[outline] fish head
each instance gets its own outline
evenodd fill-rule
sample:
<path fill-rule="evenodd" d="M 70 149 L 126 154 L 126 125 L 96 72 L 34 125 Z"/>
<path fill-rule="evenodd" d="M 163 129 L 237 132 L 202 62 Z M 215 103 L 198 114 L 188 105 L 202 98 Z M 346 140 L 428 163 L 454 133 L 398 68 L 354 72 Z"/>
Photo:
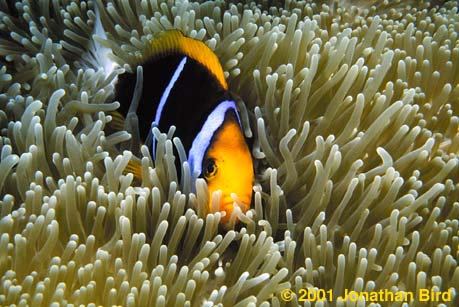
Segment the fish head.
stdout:
<path fill-rule="evenodd" d="M 221 191 L 220 201 L 218 210 L 226 212 L 226 216 L 222 217 L 222 222 L 228 221 L 235 207 L 234 204 L 236 202 L 243 212 L 247 211 L 250 207 L 254 177 L 253 164 L 251 154 L 239 125 L 237 121 L 227 121 L 217 133 L 212 143 L 203 160 L 202 167 L 202 177 L 206 180 L 210 196 L 208 207 L 210 212 L 212 208 L 212 194 L 216 191 Z"/>

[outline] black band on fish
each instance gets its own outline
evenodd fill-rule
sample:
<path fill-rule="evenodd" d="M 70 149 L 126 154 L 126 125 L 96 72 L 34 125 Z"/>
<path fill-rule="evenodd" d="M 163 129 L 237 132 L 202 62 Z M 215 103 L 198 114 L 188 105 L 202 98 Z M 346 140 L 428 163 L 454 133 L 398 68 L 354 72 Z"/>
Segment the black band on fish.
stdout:
<path fill-rule="evenodd" d="M 187 60 L 187 57 L 183 57 L 183 58 L 178 65 L 171 78 L 162 95 L 156 110 L 155 115 L 154 121 L 153 121 L 151 129 L 154 127 L 159 127 L 160 122 L 162 113 L 170 94 L 170 93 L 183 70 Z M 152 154 L 155 159 L 156 147 L 156 140 L 154 137 L 152 140 Z"/>

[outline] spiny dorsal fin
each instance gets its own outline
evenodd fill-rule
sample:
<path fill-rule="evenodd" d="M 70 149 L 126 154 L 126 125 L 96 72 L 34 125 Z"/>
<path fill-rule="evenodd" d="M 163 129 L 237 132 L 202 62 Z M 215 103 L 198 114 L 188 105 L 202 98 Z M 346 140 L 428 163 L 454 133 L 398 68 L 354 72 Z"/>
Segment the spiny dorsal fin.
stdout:
<path fill-rule="evenodd" d="M 228 88 L 224 75 L 224 73 L 218 58 L 210 48 L 201 41 L 184 36 L 179 30 L 169 30 L 161 33 L 152 40 L 150 50 L 149 58 L 159 58 L 166 55 L 176 53 L 181 53 L 193 59 L 207 68 L 216 78 L 224 90 L 227 90 Z"/>

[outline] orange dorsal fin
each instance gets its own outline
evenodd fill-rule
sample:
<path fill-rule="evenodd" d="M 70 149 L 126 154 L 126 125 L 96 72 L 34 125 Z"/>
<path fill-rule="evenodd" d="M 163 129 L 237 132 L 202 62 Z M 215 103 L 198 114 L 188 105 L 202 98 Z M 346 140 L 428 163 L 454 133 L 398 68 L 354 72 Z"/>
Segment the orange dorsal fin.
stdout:
<path fill-rule="evenodd" d="M 150 51 L 149 58 L 157 59 L 170 54 L 177 53 L 181 53 L 203 65 L 219 82 L 223 89 L 227 90 L 228 86 L 225 79 L 223 70 L 218 58 L 210 48 L 201 41 L 184 36 L 183 33 L 178 30 L 169 30 L 161 33 L 152 40 L 150 47 Z"/>

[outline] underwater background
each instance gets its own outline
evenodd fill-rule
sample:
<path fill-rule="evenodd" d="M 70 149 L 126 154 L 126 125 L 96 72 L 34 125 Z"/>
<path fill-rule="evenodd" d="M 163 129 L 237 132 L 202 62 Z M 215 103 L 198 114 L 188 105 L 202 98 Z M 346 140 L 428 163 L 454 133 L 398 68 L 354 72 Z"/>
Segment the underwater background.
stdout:
<path fill-rule="evenodd" d="M 86 1 L 0 1 L 0 306 L 315 306 L 459 306 L 459 117 L 459 14 L 457 1 L 235 1 L 211 1 L 201 2 L 140 0 Z M 222 229 L 219 213 L 207 213 L 208 195 L 205 182 L 199 179 L 194 190 L 188 178 L 178 178 L 173 155 L 177 140 L 169 133 L 158 135 L 157 160 L 152 161 L 148 148 L 140 145 L 135 133 L 110 130 L 111 112 L 119 108 L 114 99 L 114 81 L 120 69 L 110 70 L 98 53 L 102 47 L 110 51 L 109 58 L 128 71 L 134 71 L 154 35 L 167 29 L 178 29 L 188 36 L 204 41 L 220 58 L 230 89 L 240 97 L 246 135 L 252 135 L 256 178 L 252 208 Z M 338 299 L 347 291 L 377 291 L 382 290 L 416 292 L 420 289 L 453 293 L 450 301 L 421 301 L 418 296 L 410 302 L 344 302 Z M 301 288 L 332 290 L 333 297 L 320 302 L 301 299 Z M 123 172 L 132 156 L 139 156 L 143 165 L 141 182 Z M 106 36 L 93 36 L 97 5 Z M 285 289 L 292 289 L 291 297 L 285 297 Z"/>

